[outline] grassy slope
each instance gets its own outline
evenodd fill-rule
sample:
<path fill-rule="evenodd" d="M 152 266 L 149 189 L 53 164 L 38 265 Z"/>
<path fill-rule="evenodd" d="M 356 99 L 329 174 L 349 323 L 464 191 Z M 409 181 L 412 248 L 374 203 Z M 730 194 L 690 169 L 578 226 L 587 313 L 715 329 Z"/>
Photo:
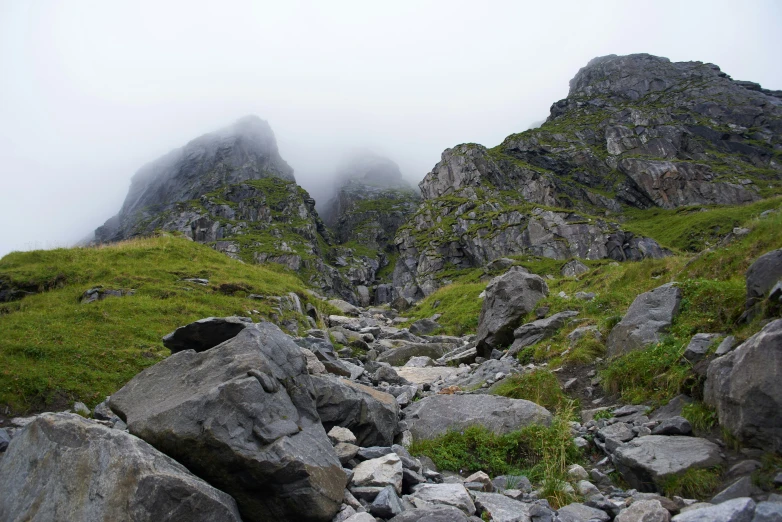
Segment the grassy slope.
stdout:
<path fill-rule="evenodd" d="M 295 276 L 269 267 L 243 264 L 205 246 L 176 237 L 156 237 L 95 248 L 80 248 L 11 253 L 0 260 L 0 277 L 15 283 L 44 287 L 55 280 L 57 288 L 27 297 L 20 301 L 0 305 L 0 406 L 10 406 L 14 412 L 24 412 L 81 400 L 92 406 L 112 393 L 142 369 L 169 355 L 160 338 L 179 326 L 207 316 L 243 315 L 253 309 L 268 317 L 276 303 L 272 301 L 247 299 L 249 293 L 277 296 L 293 291 L 306 300 L 303 283 Z M 83 291 L 99 285 L 113 289 L 135 289 L 135 296 L 111 298 L 89 304 L 79 304 Z M 182 282 L 187 276 L 210 279 L 209 287 Z M 219 286 L 231 284 L 238 290 L 229 296 L 231 288 Z"/>
<path fill-rule="evenodd" d="M 777 197 L 746 206 L 711 208 L 696 212 L 653 210 L 632 215 L 628 222 L 637 233 L 654 237 L 664 245 L 679 251 L 693 244 L 703 245 L 707 241 L 715 243 L 735 226 L 746 226 L 751 232 L 727 245 L 696 255 L 684 252 L 662 259 L 618 264 L 605 260 L 585 262 L 592 270 L 578 278 L 561 278 L 558 269 L 566 262 L 518 256 L 516 261 L 536 274 L 554 276 L 554 280 L 547 280 L 550 295 L 538 305 L 551 307 L 549 314 L 566 310 L 578 310 L 580 321 L 564 328 L 552 338 L 525 350 L 519 356 L 525 360 L 548 361 L 554 365 L 588 363 L 605 353 L 604 339 L 638 295 L 668 282 L 677 282 L 683 291 L 682 307 L 667 340 L 657 347 L 621 358 L 609 366 L 606 374 L 607 386 L 631 402 L 662 402 L 689 386 L 694 386 L 691 369 L 680 357 L 693 334 L 701 332 L 720 332 L 734 335 L 741 341 L 759 330 L 759 319 L 747 326 L 735 323 L 743 310 L 745 295 L 744 273 L 755 259 L 768 251 L 782 247 L 782 197 Z M 464 272 L 454 278 L 454 283 L 435 292 L 405 314 L 413 320 L 441 313 L 442 333 L 461 334 L 474 332 L 482 303 L 478 296 L 490 278 L 479 269 Z M 572 347 L 566 336 L 577 326 L 598 326 L 603 342 L 588 335 Z M 594 301 L 583 301 L 572 298 L 578 291 L 596 293 Z M 763 220 L 757 217 L 767 209 L 781 209 Z M 558 297 L 564 291 L 568 298 Z M 535 320 L 531 313 L 527 321 Z"/>

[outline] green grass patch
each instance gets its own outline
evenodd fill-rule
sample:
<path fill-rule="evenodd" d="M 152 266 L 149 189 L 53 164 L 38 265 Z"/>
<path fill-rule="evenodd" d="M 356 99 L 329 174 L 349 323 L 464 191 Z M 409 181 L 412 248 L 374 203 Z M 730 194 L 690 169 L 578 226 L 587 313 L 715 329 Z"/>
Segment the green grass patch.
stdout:
<path fill-rule="evenodd" d="M 438 321 L 442 326 L 441 333 L 459 336 L 476 331 L 481 307 L 484 301 L 477 296 L 486 288 L 486 283 L 469 283 L 465 284 L 454 284 L 442 287 L 426 298 L 405 314 L 412 322 L 416 320 L 430 317 L 436 313 L 442 314 Z"/>
<path fill-rule="evenodd" d="M 562 390 L 556 377 L 552 372 L 544 369 L 538 369 L 528 373 L 511 375 L 501 381 L 491 389 L 493 394 L 516 399 L 523 399 L 531 401 L 553 411 L 557 411 L 569 405 L 569 400 Z"/>
<path fill-rule="evenodd" d="M 569 423 L 574 409 L 566 407 L 555 416 L 550 426 L 533 425 L 504 435 L 496 435 L 483 426 L 473 426 L 461 431 L 451 431 L 435 439 L 415 441 L 409 449 L 413 455 L 430 457 L 439 469 L 468 473 L 482 470 L 491 476 L 502 475 L 526 475 L 533 483 L 540 484 L 549 501 L 556 508 L 568 503 L 573 499 L 562 491 L 567 477 L 567 466 L 579 462 L 582 457 L 581 451 L 573 444 Z"/>
<path fill-rule="evenodd" d="M 717 423 L 717 416 L 716 411 L 705 404 L 701 402 L 695 402 L 684 405 L 682 409 L 682 416 L 688 420 L 696 432 L 709 432 Z"/>
<path fill-rule="evenodd" d="M 698 469 L 690 468 L 682 474 L 666 477 L 661 485 L 663 493 L 668 497 L 679 496 L 685 498 L 693 498 L 701 500 L 705 500 L 710 498 L 716 493 L 721 481 L 721 471 L 719 468 L 703 469 Z"/>
<path fill-rule="evenodd" d="M 640 235 L 651 237 L 663 246 L 685 252 L 697 252 L 714 245 L 733 230 L 766 210 L 777 208 L 782 204 L 782 197 L 774 197 L 751 204 L 736 206 L 693 206 L 670 209 L 653 208 L 644 210 L 627 208 L 625 212 L 629 219 L 622 225 L 627 229 Z"/>
<path fill-rule="evenodd" d="M 185 239 L 168 236 L 128 241 L 108 246 L 11 253 L 0 260 L 0 278 L 13 285 L 38 288 L 43 292 L 10 304 L 0 319 L 0 405 L 10 407 L 13 412 L 21 413 L 70 404 L 77 399 L 91 406 L 118 389 L 138 372 L 167 356 L 169 352 L 162 346 L 161 337 L 182 325 L 207 316 L 247 315 L 247 310 L 258 310 L 254 318 L 286 317 L 293 312 L 272 310 L 278 304 L 271 300 L 248 299 L 250 293 L 273 297 L 295 292 L 306 302 L 321 306 L 318 300 L 310 299 L 301 281 L 295 276 L 262 266 L 243 264 L 205 246 Z M 133 296 L 114 297 L 88 304 L 79 304 L 83 291 L 100 285 L 107 289 L 135 289 Z M 210 279 L 207 287 L 181 281 L 193 277 Z"/>

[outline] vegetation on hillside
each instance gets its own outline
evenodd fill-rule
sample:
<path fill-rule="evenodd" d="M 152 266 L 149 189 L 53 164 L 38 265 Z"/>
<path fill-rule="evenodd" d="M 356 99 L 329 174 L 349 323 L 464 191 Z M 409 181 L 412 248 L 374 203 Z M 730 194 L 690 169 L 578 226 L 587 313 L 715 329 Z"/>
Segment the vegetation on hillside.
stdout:
<path fill-rule="evenodd" d="M 0 260 L 0 278 L 7 285 L 37 289 L 41 292 L 0 306 L 0 404 L 17 413 L 46 408 L 67 406 L 77 399 L 92 406 L 115 391 L 137 373 L 168 355 L 160 338 L 182 325 L 209 316 L 250 315 L 256 320 L 262 318 L 299 319 L 272 297 L 295 292 L 304 303 L 310 300 L 317 307 L 326 306 L 318 300 L 312 300 L 298 277 L 273 264 L 263 266 L 244 264 L 206 246 L 176 237 L 167 236 L 127 241 L 106 246 L 11 253 Z M 80 299 L 85 290 L 100 286 L 107 289 L 135 290 L 133 295 L 80 304 Z M 209 279 L 208 286 L 185 282 L 186 277 Z M 261 295 L 263 299 L 248 298 L 250 294 Z"/>

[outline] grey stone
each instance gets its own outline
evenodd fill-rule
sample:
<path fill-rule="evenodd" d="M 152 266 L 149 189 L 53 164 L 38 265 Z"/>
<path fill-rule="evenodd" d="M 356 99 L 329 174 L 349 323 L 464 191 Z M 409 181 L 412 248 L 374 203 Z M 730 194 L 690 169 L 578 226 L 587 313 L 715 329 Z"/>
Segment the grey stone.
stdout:
<path fill-rule="evenodd" d="M 727 473 L 727 477 L 738 477 L 744 475 L 748 475 L 762 467 L 762 463 L 758 461 L 749 459 L 751 460 L 744 460 L 737 463 L 730 468 Z"/>
<path fill-rule="evenodd" d="M 559 509 L 557 512 L 560 522 L 591 522 L 595 521 L 604 522 L 608 522 L 611 517 L 605 512 L 599 509 L 593 508 L 580 503 L 572 503 Z"/>
<path fill-rule="evenodd" d="M 782 278 L 782 249 L 778 249 L 767 253 L 761 256 L 751 265 L 746 274 L 746 307 L 748 309 L 764 299 L 773 286 Z"/>
<path fill-rule="evenodd" d="M 324 427 L 329 430 L 335 426 L 347 427 L 354 433 L 360 446 L 376 445 L 390 446 L 397 429 L 399 409 L 396 399 L 391 395 L 370 387 L 344 379 L 324 375 L 311 377 L 314 387 L 318 414 Z"/>
<path fill-rule="evenodd" d="M 718 334 L 698 333 L 692 338 L 683 355 L 685 359 L 694 364 L 700 361 L 707 355 L 709 350 L 712 345 L 722 334 Z"/>
<path fill-rule="evenodd" d="M 518 353 L 522 348 L 533 345 L 542 340 L 552 336 L 564 325 L 567 320 L 579 314 L 577 311 L 563 311 L 544 319 L 540 319 L 523 325 L 512 332 L 515 339 L 507 353 L 512 356 Z"/>
<path fill-rule="evenodd" d="M 477 351 L 479 356 L 489 358 L 492 349 L 509 345 L 513 339 L 513 331 L 523 316 L 532 311 L 539 300 L 548 295 L 548 288 L 544 280 L 540 277 L 529 273 L 521 267 L 512 267 L 508 272 L 491 280 L 486 289 L 486 296 L 482 305 L 477 332 Z"/>
<path fill-rule="evenodd" d="M 734 348 L 736 344 L 736 340 L 734 336 L 730 335 L 724 338 L 715 351 L 715 355 L 719 357 L 720 356 L 727 354 L 730 350 Z"/>
<path fill-rule="evenodd" d="M 479 491 L 492 492 L 493 486 L 491 479 L 487 474 L 481 471 L 479 471 L 472 474 L 463 480 L 466 483 L 476 483 L 480 484 Z"/>
<path fill-rule="evenodd" d="M 669 522 L 671 519 L 670 513 L 667 509 L 663 507 L 659 500 L 641 500 L 635 502 L 626 509 L 621 511 L 619 515 L 614 520 L 614 522 Z"/>
<path fill-rule="evenodd" d="M 598 430 L 597 435 L 601 440 L 615 439 L 623 442 L 627 442 L 634 438 L 635 436 L 630 426 L 623 422 L 617 422 Z"/>
<path fill-rule="evenodd" d="M 460 483 L 458 484 L 421 484 L 414 487 L 411 496 L 425 502 L 435 504 L 442 504 L 458 508 L 468 515 L 473 515 L 476 511 L 475 506 L 466 488 Z"/>
<path fill-rule="evenodd" d="M 464 512 L 457 508 L 449 506 L 437 505 L 433 505 L 422 508 L 418 508 L 407 511 L 389 520 L 389 522 L 472 522 Z"/>
<path fill-rule="evenodd" d="M 342 443 L 355 444 L 357 441 L 355 434 L 353 432 L 346 428 L 338 426 L 334 426 L 329 430 L 327 434 L 331 442 L 335 445 L 342 442 Z"/>
<path fill-rule="evenodd" d="M 350 316 L 358 316 L 360 313 L 360 309 L 353 305 L 341 299 L 332 299 L 328 301 L 328 303 L 338 309 L 344 314 Z"/>
<path fill-rule="evenodd" d="M 0 504 L 0 519 L 41 521 L 68 520 L 104 520 L 157 522 L 161 520 L 223 521 L 241 521 L 235 502 L 230 496 L 216 489 L 192 474 L 183 466 L 140 439 L 122 431 L 112 429 L 74 414 L 42 414 L 17 434 L 0 464 L 0 490 L 4 491 Z"/>
<path fill-rule="evenodd" d="M 434 332 L 442 326 L 438 323 L 430 319 L 422 319 L 415 322 L 410 326 L 409 330 L 412 334 L 420 336 L 423 335 L 428 335 Z"/>
<path fill-rule="evenodd" d="M 359 487 L 381 487 L 392 486 L 397 494 L 401 494 L 402 488 L 403 467 L 400 459 L 395 453 L 391 453 L 384 456 L 362 462 L 353 469 L 354 473 L 352 480 L 353 485 Z"/>
<path fill-rule="evenodd" d="M 396 348 L 385 351 L 378 356 L 377 361 L 389 363 L 392 366 L 404 366 L 411 358 L 425 356 L 434 359 L 438 359 L 450 351 L 454 345 L 442 343 L 405 343 Z"/>
<path fill-rule="evenodd" d="M 406 419 L 415 440 L 428 439 L 441 435 L 452 429 L 462 429 L 479 423 L 495 433 L 506 433 L 533 424 L 549 425 L 551 418 L 550 412 L 538 405 L 528 401 L 488 395 L 436 395 L 421 399 L 408 407 L 406 411 Z"/>
<path fill-rule="evenodd" d="M 249 521 L 298 516 L 332 518 L 341 504 L 346 478 L 321 422 L 313 398 L 316 392 L 299 349 L 278 327 L 269 323 L 257 323 L 246 327 L 229 341 L 203 352 L 181 351 L 141 372 L 110 398 L 110 406 L 126 422 L 131 433 L 145 440 L 234 497 L 244 519 Z"/>
<path fill-rule="evenodd" d="M 376 522 L 375 517 L 368 513 L 364 512 L 359 512 L 361 513 L 357 513 L 344 521 L 345 522 Z"/>
<path fill-rule="evenodd" d="M 744 497 L 750 497 L 753 491 L 753 486 L 751 478 L 749 476 L 745 476 L 735 481 L 714 496 L 710 502 L 713 504 L 719 504 L 728 500 Z"/>
<path fill-rule="evenodd" d="M 566 263 L 560 270 L 560 274 L 564 277 L 577 277 L 589 271 L 589 267 L 580 261 L 575 259 Z"/>
<path fill-rule="evenodd" d="M 366 460 L 378 459 L 378 458 L 394 453 L 393 449 L 391 447 L 375 446 L 365 447 L 360 448 L 358 455 L 361 459 Z"/>
<path fill-rule="evenodd" d="M 528 478 L 524 476 L 517 476 L 513 475 L 511 476 L 501 475 L 494 478 L 492 482 L 494 487 L 499 490 L 515 489 L 527 493 L 532 491 L 532 485 Z"/>
<path fill-rule="evenodd" d="M 430 357 L 424 356 L 416 356 L 418 357 L 413 357 L 407 361 L 403 366 L 408 367 L 422 368 L 434 366 L 434 361 Z"/>
<path fill-rule="evenodd" d="M 671 284 L 666 284 L 651 291 L 639 295 L 633 302 L 623 318 L 612 330 L 607 339 L 607 356 L 612 357 L 643 348 L 659 341 L 662 333 L 666 332 L 678 312 L 682 294 L 679 288 Z"/>
<path fill-rule="evenodd" d="M 241 317 L 227 317 L 223 318 L 209 317 L 178 328 L 163 338 L 163 344 L 173 353 L 190 349 L 200 352 L 207 350 L 224 342 L 234 337 L 245 328 L 252 323 L 252 319 Z"/>
<path fill-rule="evenodd" d="M 341 464 L 345 465 L 356 456 L 360 448 L 354 444 L 350 443 L 340 442 L 334 446 L 334 450 Z"/>
<path fill-rule="evenodd" d="M 5 452 L 8 447 L 11 439 L 9 434 L 7 430 L 3 428 L 0 428 L 0 452 Z"/>
<path fill-rule="evenodd" d="M 731 352 L 712 361 L 709 366 L 704 391 L 705 402 L 716 409 L 720 425 L 746 444 L 772 451 L 782 451 L 782 424 L 778 413 L 782 410 L 782 381 L 779 377 L 782 373 L 782 318 L 769 323 L 759 332 Z"/>
<path fill-rule="evenodd" d="M 401 513 L 403 509 L 401 502 L 396 492 L 392 486 L 385 486 L 375 498 L 375 499 L 369 508 L 370 513 L 375 516 L 385 519 L 391 518 Z"/>
<path fill-rule="evenodd" d="M 756 506 L 754 501 L 750 498 L 736 498 L 738 499 L 729 500 L 718 505 L 691 510 L 676 515 L 672 520 L 674 522 L 752 522 L 754 515 Z"/>
<path fill-rule="evenodd" d="M 474 496 L 475 505 L 479 513 L 488 513 L 493 522 L 529 522 L 531 519 L 529 513 L 529 505 L 501 494 L 476 492 Z"/>
<path fill-rule="evenodd" d="M 613 455 L 613 463 L 630 486 L 642 492 L 654 492 L 667 477 L 681 473 L 692 468 L 709 468 L 722 465 L 723 461 L 719 447 L 707 440 L 693 437 L 649 435 L 631 440 L 617 449 Z"/>
<path fill-rule="evenodd" d="M 683 417 L 679 416 L 666 418 L 658 425 L 652 429 L 652 435 L 688 435 L 692 433 L 692 427 L 689 421 Z"/>
<path fill-rule="evenodd" d="M 759 502 L 756 506 L 754 517 L 751 522 L 782 522 L 782 503 L 776 502 Z"/>
<path fill-rule="evenodd" d="M 650 415 L 650 419 L 655 420 L 661 420 L 681 416 L 683 407 L 688 404 L 692 403 L 692 399 L 686 395 L 680 394 L 673 398 L 665 405 L 653 411 Z"/>

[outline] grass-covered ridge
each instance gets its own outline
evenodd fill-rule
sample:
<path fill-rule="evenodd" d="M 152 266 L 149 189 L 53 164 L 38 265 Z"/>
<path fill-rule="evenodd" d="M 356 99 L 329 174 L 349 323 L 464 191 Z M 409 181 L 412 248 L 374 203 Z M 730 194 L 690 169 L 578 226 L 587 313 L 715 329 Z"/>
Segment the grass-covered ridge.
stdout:
<path fill-rule="evenodd" d="M 300 279 L 273 265 L 263 266 L 244 264 L 200 244 L 181 238 L 166 236 L 122 242 L 108 246 L 11 253 L 0 260 L 0 278 L 7 284 L 46 290 L 14 302 L 0 305 L 0 407 L 9 406 L 15 413 L 64 405 L 77 399 L 93 405 L 115 391 L 141 370 L 168 355 L 161 342 L 161 337 L 182 325 L 209 316 L 247 315 L 247 311 L 256 310 L 255 318 L 287 315 L 292 312 L 277 309 L 277 301 L 249 299 L 247 295 L 279 296 L 295 291 L 304 302 L 309 298 Z M 133 296 L 114 297 L 88 304 L 79 304 L 81 293 L 96 286 L 112 289 L 136 290 Z M 183 278 L 204 278 L 209 280 L 208 287 L 185 282 Z"/>

